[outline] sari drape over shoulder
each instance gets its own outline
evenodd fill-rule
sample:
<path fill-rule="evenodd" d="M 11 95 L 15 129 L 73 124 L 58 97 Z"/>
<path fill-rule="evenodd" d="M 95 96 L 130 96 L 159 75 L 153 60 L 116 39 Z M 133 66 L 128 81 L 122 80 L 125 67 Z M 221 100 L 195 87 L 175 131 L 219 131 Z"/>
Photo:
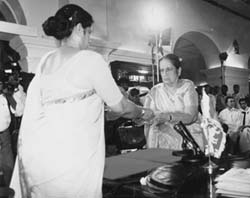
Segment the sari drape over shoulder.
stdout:
<path fill-rule="evenodd" d="M 152 88 L 150 92 L 146 98 L 144 107 L 151 108 L 156 114 L 161 113 L 168 113 L 181 112 L 185 113 L 185 106 L 193 106 L 198 108 L 198 97 L 193 82 L 189 80 L 185 79 L 180 79 L 181 85 L 174 93 L 169 92 L 163 83 L 158 84 Z M 176 150 L 182 150 L 182 138 L 173 128 L 174 124 L 167 122 L 159 128 L 159 126 L 154 121 L 154 123 L 145 127 L 145 134 L 147 141 L 147 146 L 150 148 L 164 148 Z M 199 145 L 203 148 L 203 136 L 202 131 L 198 118 L 196 121 L 189 125 L 187 125 L 187 128 L 191 133 Z M 197 113 L 197 119 L 198 117 L 198 111 Z"/>
<path fill-rule="evenodd" d="M 69 198 L 83 197 L 102 198 L 102 181 L 105 157 L 104 126 L 104 102 L 109 105 L 117 104 L 121 100 L 122 96 L 116 84 L 106 63 L 99 54 L 85 50 L 77 53 L 61 66 L 57 71 L 50 74 L 41 74 L 43 64 L 52 52 L 46 55 L 41 61 L 36 74 L 29 87 L 27 95 L 26 105 L 20 131 L 18 151 L 18 161 L 16 164 L 11 186 L 16 190 L 16 198 L 21 197 L 20 185 L 21 186 L 23 198 L 42 198 L 46 197 Z M 72 77 L 81 79 L 81 87 L 78 87 L 71 83 L 70 79 Z"/>

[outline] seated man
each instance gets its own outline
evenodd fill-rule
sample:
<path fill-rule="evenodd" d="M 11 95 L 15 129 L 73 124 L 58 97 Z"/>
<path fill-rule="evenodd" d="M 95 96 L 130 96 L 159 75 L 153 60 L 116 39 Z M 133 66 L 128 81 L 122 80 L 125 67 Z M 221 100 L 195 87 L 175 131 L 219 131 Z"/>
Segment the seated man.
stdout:
<path fill-rule="evenodd" d="M 229 138 L 232 143 L 232 147 L 235 147 L 236 145 L 238 134 L 239 127 L 241 126 L 241 114 L 240 110 L 235 108 L 235 99 L 231 96 L 227 96 L 225 100 L 226 108 L 222 110 L 219 114 L 218 118 L 222 125 L 227 125 L 228 127 L 228 134 Z M 232 152 L 234 152 L 233 150 Z"/>
<path fill-rule="evenodd" d="M 242 124 L 239 131 L 239 137 L 238 141 L 239 151 L 241 152 L 245 152 L 250 150 L 250 109 L 247 105 L 247 100 L 246 98 L 242 98 L 238 100 L 240 101 L 239 102 L 241 114 L 241 124 Z"/>
<path fill-rule="evenodd" d="M 243 126 L 248 125 L 250 125 L 250 109 L 247 104 L 247 100 L 246 98 L 243 98 L 239 99 L 240 110 L 242 114 L 241 115 L 242 119 L 240 120 L 242 120 L 242 124 Z"/>

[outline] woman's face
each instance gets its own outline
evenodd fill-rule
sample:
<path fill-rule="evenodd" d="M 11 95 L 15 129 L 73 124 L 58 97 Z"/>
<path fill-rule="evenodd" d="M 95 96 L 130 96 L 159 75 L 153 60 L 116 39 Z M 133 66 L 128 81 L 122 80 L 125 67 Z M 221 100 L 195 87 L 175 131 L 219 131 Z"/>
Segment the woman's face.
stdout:
<path fill-rule="evenodd" d="M 181 72 L 181 68 L 177 69 L 176 68 L 171 62 L 171 61 L 167 59 L 164 59 L 160 61 L 160 73 L 164 84 L 165 83 L 170 85 L 176 83 L 179 78 Z"/>
<path fill-rule="evenodd" d="M 88 27 L 84 29 L 83 30 L 83 35 L 81 45 L 81 49 L 85 49 L 88 48 L 89 45 L 90 35 L 92 32 L 92 27 Z"/>

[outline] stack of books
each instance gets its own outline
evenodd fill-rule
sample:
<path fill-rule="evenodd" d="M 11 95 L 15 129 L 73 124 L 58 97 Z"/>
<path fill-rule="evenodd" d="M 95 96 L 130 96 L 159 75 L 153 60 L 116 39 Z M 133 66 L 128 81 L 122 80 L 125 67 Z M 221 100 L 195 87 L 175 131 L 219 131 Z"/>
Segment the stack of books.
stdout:
<path fill-rule="evenodd" d="M 232 168 L 226 172 L 218 177 L 217 177 L 215 181 L 217 182 L 216 185 L 215 184 L 217 190 L 216 191 L 217 194 L 221 194 L 223 196 L 229 197 L 233 197 L 250 198 L 250 168 L 245 169 L 241 168 Z"/>

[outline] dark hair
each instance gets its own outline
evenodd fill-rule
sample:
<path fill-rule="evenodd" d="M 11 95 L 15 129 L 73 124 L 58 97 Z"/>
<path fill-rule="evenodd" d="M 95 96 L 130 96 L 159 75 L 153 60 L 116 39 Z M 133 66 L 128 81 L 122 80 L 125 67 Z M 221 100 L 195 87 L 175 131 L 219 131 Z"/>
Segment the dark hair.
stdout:
<path fill-rule="evenodd" d="M 74 27 L 75 26 L 79 23 L 81 23 L 82 27 L 85 28 L 90 27 L 93 23 L 94 22 L 92 17 L 89 13 L 79 6 L 77 5 L 71 4 L 67 4 L 58 10 L 55 15 L 48 18 L 42 25 L 44 31 L 46 35 L 55 37 L 56 39 L 61 40 L 70 36 Z"/>
<path fill-rule="evenodd" d="M 242 102 L 246 102 L 247 104 L 247 99 L 245 98 L 240 98 L 239 100 L 239 104 Z"/>
<path fill-rule="evenodd" d="M 231 96 L 227 96 L 225 99 L 225 103 L 227 104 L 228 100 L 231 99 L 235 99 Z"/>
<path fill-rule="evenodd" d="M 239 84 L 234 84 L 233 87 L 239 87 Z"/>
<path fill-rule="evenodd" d="M 206 94 L 211 94 L 212 92 L 212 88 L 209 84 L 205 84 L 207 85 L 204 85 L 204 87 Z"/>
<path fill-rule="evenodd" d="M 130 90 L 130 94 L 132 97 L 137 96 L 141 93 L 140 92 L 137 88 L 134 88 Z"/>
<path fill-rule="evenodd" d="M 168 54 L 164 56 L 159 60 L 159 62 L 165 59 L 169 60 L 173 65 L 176 69 L 182 68 L 181 67 L 181 61 L 179 57 L 177 55 L 173 54 Z"/>

